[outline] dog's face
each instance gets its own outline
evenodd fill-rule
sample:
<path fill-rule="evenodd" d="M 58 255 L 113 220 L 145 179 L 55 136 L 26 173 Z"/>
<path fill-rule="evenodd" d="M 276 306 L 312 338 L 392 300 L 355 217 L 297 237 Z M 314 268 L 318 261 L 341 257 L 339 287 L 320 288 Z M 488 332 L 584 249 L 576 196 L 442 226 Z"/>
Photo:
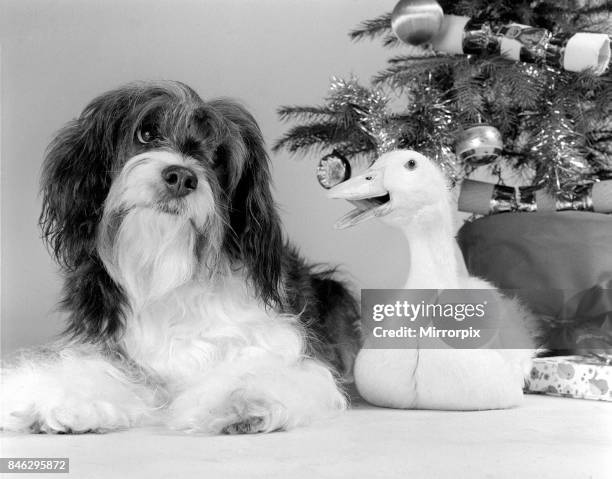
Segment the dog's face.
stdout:
<path fill-rule="evenodd" d="M 282 240 L 278 217 L 270 194 L 268 161 L 260 131 L 253 117 L 241 106 L 228 100 L 204 101 L 190 88 L 177 82 L 131 84 L 104 94 L 93 100 L 79 117 L 60 131 L 48 150 L 42 178 L 43 208 L 41 223 L 44 234 L 61 264 L 70 272 L 89 267 L 92 261 L 100 261 L 114 281 L 130 296 L 144 296 L 161 293 L 200 273 L 213 277 L 220 269 L 229 265 L 242 268 L 264 302 L 271 304 L 279 300 L 279 287 Z"/>

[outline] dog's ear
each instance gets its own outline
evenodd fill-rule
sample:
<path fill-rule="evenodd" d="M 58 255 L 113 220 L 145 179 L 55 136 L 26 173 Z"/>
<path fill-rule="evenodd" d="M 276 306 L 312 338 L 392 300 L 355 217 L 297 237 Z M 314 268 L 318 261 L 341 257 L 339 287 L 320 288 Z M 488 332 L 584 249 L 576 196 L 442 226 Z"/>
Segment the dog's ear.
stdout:
<path fill-rule="evenodd" d="M 116 158 L 121 128 L 119 119 L 124 118 L 128 101 L 122 101 L 118 95 L 113 96 L 106 94 L 99 97 L 89 104 L 79 118 L 69 123 L 57 133 L 47 150 L 41 178 L 42 210 L 39 221 L 43 236 L 60 265 L 70 271 L 95 254 L 95 242 L 96 228 L 101 218 L 104 201 L 110 187 L 113 165 Z"/>
<path fill-rule="evenodd" d="M 251 282 L 266 305 L 271 306 L 282 303 L 283 295 L 281 288 L 283 238 L 280 220 L 271 192 L 271 180 L 269 168 L 269 161 L 262 134 L 253 116 L 242 105 L 226 100 L 216 100 L 210 104 L 233 125 L 231 136 L 224 146 L 235 157 L 229 161 L 233 162 L 234 178 L 230 183 L 229 217 L 233 235 L 229 235 L 226 242 L 231 256 L 236 257 L 246 266 Z"/>
<path fill-rule="evenodd" d="M 101 206 L 108 188 L 107 181 L 107 173 L 102 170 L 104 163 L 100 161 L 101 151 L 96 151 L 88 128 L 85 124 L 87 120 L 78 119 L 65 126 L 56 136 L 50 145 L 44 163 L 41 184 L 41 190 L 43 202 L 40 218 L 40 224 L 44 238 L 59 264 L 71 271 L 93 254 L 95 246 L 95 232 L 101 216 Z"/>

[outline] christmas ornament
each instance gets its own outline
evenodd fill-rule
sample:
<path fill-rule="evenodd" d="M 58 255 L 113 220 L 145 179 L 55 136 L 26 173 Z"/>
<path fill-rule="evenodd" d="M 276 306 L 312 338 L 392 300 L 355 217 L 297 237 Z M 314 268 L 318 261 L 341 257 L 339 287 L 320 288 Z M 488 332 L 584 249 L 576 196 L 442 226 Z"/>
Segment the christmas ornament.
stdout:
<path fill-rule="evenodd" d="M 566 33 L 562 32 L 554 34 L 545 28 L 538 28 L 517 24 L 497 25 L 460 16 L 445 15 L 439 34 L 431 41 L 435 50 L 451 54 L 498 54 L 514 60 L 530 63 L 543 64 L 575 72 L 591 69 L 600 76 L 607 68 L 610 61 L 610 39 L 607 34 L 582 32 L 574 33 Z"/>
<path fill-rule="evenodd" d="M 436 0 L 400 0 L 395 7 L 392 13 L 391 25 L 394 33 L 402 42 L 412 45 L 419 45 L 430 41 L 440 30 L 444 16 L 442 8 Z"/>
<path fill-rule="evenodd" d="M 455 145 L 455 152 L 460 161 L 464 163 L 471 163 L 475 165 L 481 165 L 495 161 L 501 153 L 503 148 L 503 143 L 501 133 L 495 127 L 485 124 L 479 124 L 462 131 L 458 134 Z"/>
<path fill-rule="evenodd" d="M 338 184 L 348 179 L 351 174 L 351 169 L 350 164 L 346 158 L 337 151 L 335 149 L 332 153 L 325 156 L 321 159 L 317 168 L 317 178 L 321 186 L 326 189 L 329 189 Z"/>
<path fill-rule="evenodd" d="M 562 191 L 553 196 L 546 190 L 531 186 L 519 187 L 518 188 L 504 185 L 499 185 L 467 179 L 462 182 L 458 207 L 460 211 L 484 215 L 508 212 L 541 212 L 564 211 L 590 211 L 598 213 L 612 213 L 612 180 L 606 180 L 577 186 L 569 191 Z"/>

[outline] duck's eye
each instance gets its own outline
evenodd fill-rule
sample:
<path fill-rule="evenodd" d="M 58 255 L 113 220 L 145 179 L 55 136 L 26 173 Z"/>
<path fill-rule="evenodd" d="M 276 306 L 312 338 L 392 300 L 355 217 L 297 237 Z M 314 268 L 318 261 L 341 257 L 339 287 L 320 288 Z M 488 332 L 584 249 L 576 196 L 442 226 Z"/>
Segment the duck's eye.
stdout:
<path fill-rule="evenodd" d="M 367 176 L 364 178 L 368 181 L 369 181 L 373 180 L 373 176 Z"/>
<path fill-rule="evenodd" d="M 146 127 L 145 128 L 139 129 L 136 134 L 137 138 L 138 141 L 142 144 L 147 144 L 154 140 L 156 136 L 153 129 L 154 128 Z"/>
<path fill-rule="evenodd" d="M 417 164 L 416 160 L 412 159 L 411 159 L 407 161 L 404 166 L 408 169 L 410 170 L 414 170 L 417 166 Z"/>

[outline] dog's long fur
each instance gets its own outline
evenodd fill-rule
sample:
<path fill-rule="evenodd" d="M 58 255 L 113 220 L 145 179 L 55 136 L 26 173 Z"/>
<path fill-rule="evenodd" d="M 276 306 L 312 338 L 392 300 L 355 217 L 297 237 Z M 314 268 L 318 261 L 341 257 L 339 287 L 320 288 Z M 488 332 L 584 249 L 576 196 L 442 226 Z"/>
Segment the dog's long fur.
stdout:
<path fill-rule="evenodd" d="M 66 276 L 61 306 L 69 315 L 65 336 L 49 348 L 27 352 L 14 364 L 3 369 L 0 427 L 7 430 L 58 432 L 105 431 L 163 420 L 172 428 L 208 432 L 257 432 L 291 428 L 345 407 L 346 401 L 337 384 L 337 377 L 349 377 L 359 342 L 356 302 L 344 286 L 330 277 L 333 273 L 308 266 L 285 240 L 271 192 L 268 160 L 260 130 L 251 114 L 230 100 L 203 101 L 190 87 L 178 82 L 132 83 L 94 98 L 79 117 L 64 127 L 49 146 L 42 176 L 43 208 L 40 221 L 44 237 Z M 167 170 L 180 166 L 192 174 L 189 193 L 180 197 L 164 180 Z"/>

